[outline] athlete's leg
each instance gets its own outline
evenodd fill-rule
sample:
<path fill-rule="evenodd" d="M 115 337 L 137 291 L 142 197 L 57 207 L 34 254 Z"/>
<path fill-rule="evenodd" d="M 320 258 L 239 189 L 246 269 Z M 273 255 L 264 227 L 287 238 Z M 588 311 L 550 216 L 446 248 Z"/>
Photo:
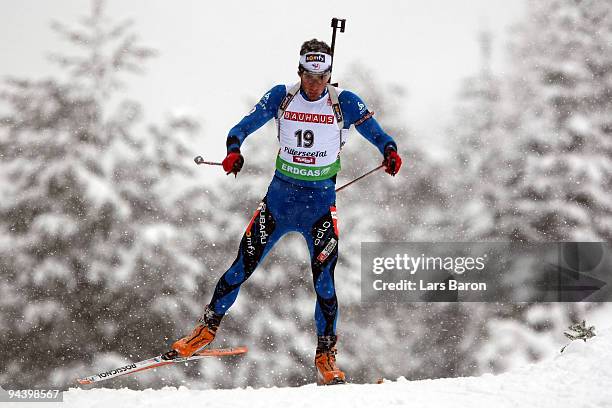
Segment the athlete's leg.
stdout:
<path fill-rule="evenodd" d="M 210 344 L 214 339 L 221 320 L 238 295 L 240 285 L 246 281 L 276 242 L 284 233 L 284 227 L 277 223 L 268 206 L 269 189 L 268 193 L 254 214 L 242 238 L 237 257 L 233 264 L 218 281 L 210 303 L 205 308 L 204 313 L 190 334 L 173 343 L 172 348 L 181 356 L 189 356 Z"/>
<path fill-rule="evenodd" d="M 268 205 L 266 196 L 255 212 L 242 238 L 236 259 L 231 266 L 218 281 L 209 305 L 216 314 L 224 315 L 236 299 L 241 285 L 248 279 L 273 246 L 284 233 L 284 229 L 279 226 Z"/>
<path fill-rule="evenodd" d="M 334 271 L 338 257 L 338 233 L 335 206 L 330 206 L 328 211 L 320 218 L 316 220 L 309 230 L 302 232 L 307 241 L 310 253 L 314 287 L 316 292 L 315 320 L 318 336 L 330 336 L 335 335 L 338 312 L 338 307 L 334 279 Z"/>
<path fill-rule="evenodd" d="M 315 357 L 315 364 L 317 371 L 318 384 L 336 384 L 345 382 L 345 373 L 337 366 L 336 361 L 337 347 L 336 324 L 338 313 L 338 305 L 335 290 L 334 271 L 338 256 L 338 233 L 335 206 L 330 206 L 329 210 L 311 226 L 310 234 L 304 234 L 307 240 L 311 256 L 311 262 L 314 284 L 317 297 L 315 312 L 315 317 L 317 332 L 317 347 Z"/>

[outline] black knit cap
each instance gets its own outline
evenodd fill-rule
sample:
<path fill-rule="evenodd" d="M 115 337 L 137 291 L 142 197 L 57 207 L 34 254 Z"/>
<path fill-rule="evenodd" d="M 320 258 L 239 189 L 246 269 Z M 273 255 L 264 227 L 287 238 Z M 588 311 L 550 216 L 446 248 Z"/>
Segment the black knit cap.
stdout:
<path fill-rule="evenodd" d="M 332 55 L 331 54 L 331 50 L 330 46 L 326 43 L 322 41 L 316 39 L 312 39 L 303 43 L 300 49 L 300 56 L 305 54 L 309 52 L 320 52 Z"/>

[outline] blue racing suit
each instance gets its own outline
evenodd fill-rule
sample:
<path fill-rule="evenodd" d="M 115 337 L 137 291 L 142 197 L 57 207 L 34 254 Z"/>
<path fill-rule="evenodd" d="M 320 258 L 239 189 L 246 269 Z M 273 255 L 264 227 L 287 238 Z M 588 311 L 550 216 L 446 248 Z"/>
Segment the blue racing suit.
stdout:
<path fill-rule="evenodd" d="M 335 176 L 324 180 L 300 180 L 281 173 L 277 169 L 265 196 L 248 225 L 241 241 L 237 256 L 230 268 L 225 272 L 218 282 L 210 303 L 211 310 L 220 315 L 224 315 L 236 299 L 241 284 L 245 282 L 279 239 L 288 232 L 299 232 L 306 240 L 310 254 L 314 285 L 317 296 L 315 310 L 316 329 L 319 336 L 335 335 L 338 312 L 338 304 L 335 291 L 334 271 L 338 256 L 338 231 L 336 213 Z M 397 149 L 394 140 L 384 132 L 362 100 L 354 93 L 344 90 L 337 96 L 344 118 L 344 130 L 354 125 L 360 134 L 377 147 L 382 154 L 389 145 Z M 264 95 L 251 112 L 229 131 L 227 142 L 228 152 L 237 151 L 248 135 L 254 132 L 271 119 L 276 117 L 280 105 L 288 91 L 286 85 L 277 85 Z M 328 97 L 326 89 L 320 98 Z"/>

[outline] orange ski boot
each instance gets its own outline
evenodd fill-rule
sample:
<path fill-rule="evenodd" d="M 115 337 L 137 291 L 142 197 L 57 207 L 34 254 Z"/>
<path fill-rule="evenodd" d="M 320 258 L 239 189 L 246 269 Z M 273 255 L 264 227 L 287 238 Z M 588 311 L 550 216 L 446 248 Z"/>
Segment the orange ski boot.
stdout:
<path fill-rule="evenodd" d="M 197 324 L 190 334 L 173 343 L 172 348 L 182 357 L 189 357 L 207 346 L 214 340 L 218 327 L 223 316 L 217 314 L 208 306 L 206 306 L 203 316 L 199 319 Z"/>
<path fill-rule="evenodd" d="M 337 336 L 318 336 L 318 342 L 315 359 L 315 363 L 317 370 L 317 385 L 326 385 L 345 384 L 345 374 L 336 366 L 336 355 L 337 351 L 336 346 Z"/>

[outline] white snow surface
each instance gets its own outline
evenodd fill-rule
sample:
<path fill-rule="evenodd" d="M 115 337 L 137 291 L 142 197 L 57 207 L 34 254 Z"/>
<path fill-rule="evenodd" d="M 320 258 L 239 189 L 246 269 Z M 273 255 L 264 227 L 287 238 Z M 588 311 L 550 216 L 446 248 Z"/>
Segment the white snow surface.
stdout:
<path fill-rule="evenodd" d="M 287 407 L 412 407 L 427 408 L 460 407 L 479 408 L 532 407 L 547 408 L 608 407 L 612 405 L 612 328 L 600 331 L 596 330 L 597 336 L 587 342 L 575 341 L 563 352 L 550 359 L 495 376 L 488 374 L 478 377 L 451 378 L 411 381 L 401 378 L 381 384 L 354 384 L 326 387 L 319 387 L 313 384 L 294 388 L 276 388 L 216 390 L 192 390 L 185 387 L 141 390 L 87 389 L 72 388 L 64 394 L 63 407 L 148 407 L 197 406 L 230 408 Z"/>

